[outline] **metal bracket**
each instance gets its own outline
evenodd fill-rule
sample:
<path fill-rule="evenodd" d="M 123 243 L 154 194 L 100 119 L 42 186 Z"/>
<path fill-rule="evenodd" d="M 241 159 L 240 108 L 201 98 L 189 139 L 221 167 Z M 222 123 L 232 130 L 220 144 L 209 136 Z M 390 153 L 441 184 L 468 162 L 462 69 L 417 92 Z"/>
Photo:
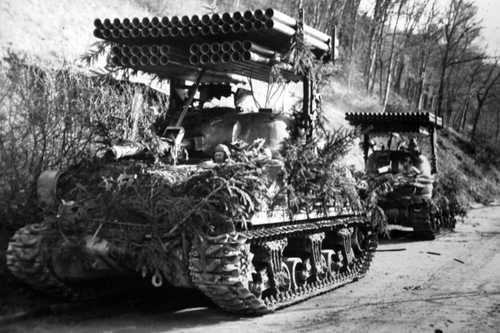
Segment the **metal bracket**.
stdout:
<path fill-rule="evenodd" d="M 254 252 L 255 256 L 255 260 L 260 262 L 265 263 L 269 277 L 269 284 L 271 289 L 276 292 L 278 289 L 280 284 L 279 281 L 279 276 L 282 270 L 283 262 L 283 252 L 288 243 L 287 239 L 282 239 L 280 240 L 270 241 L 259 244 L 256 248 Z"/>
<path fill-rule="evenodd" d="M 183 121 L 189 109 L 189 107 L 193 101 L 202 79 L 206 71 L 206 68 L 203 68 L 200 72 L 195 83 L 190 87 L 188 97 L 183 104 L 181 113 L 175 125 L 166 127 L 162 134 L 162 136 L 172 139 L 174 141 L 174 145 L 171 151 L 171 155 L 175 164 L 178 159 L 178 154 L 180 150 L 181 144 L 184 137 L 184 130 L 182 126 Z"/>
<path fill-rule="evenodd" d="M 315 279 L 321 279 L 326 274 L 327 270 L 326 263 L 322 254 L 322 243 L 325 238 L 325 233 L 317 233 L 315 234 L 307 235 L 308 252 L 312 253 L 311 254 L 312 274 Z"/>
<path fill-rule="evenodd" d="M 353 261 L 354 259 L 354 255 L 352 247 L 351 235 L 351 231 L 347 228 L 341 228 L 337 233 L 338 241 L 338 245 L 340 245 L 342 250 L 342 254 L 344 258 L 346 266 L 350 265 Z"/>

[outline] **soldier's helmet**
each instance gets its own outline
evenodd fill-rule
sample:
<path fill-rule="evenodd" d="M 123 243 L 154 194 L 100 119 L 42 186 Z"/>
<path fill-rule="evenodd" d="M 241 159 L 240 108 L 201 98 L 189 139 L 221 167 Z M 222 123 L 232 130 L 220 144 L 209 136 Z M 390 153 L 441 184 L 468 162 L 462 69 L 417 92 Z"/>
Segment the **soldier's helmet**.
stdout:
<path fill-rule="evenodd" d="M 214 154 L 213 158 L 216 163 L 222 163 L 224 162 L 231 157 L 230 151 L 228 147 L 226 145 L 222 144 L 218 144 L 215 148 L 214 150 Z"/>

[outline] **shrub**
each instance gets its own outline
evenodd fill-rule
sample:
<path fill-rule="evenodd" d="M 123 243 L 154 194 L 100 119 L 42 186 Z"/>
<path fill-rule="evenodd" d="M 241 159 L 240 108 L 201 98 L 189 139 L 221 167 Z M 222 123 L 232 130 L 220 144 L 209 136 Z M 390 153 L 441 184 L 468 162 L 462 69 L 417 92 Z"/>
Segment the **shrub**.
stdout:
<path fill-rule="evenodd" d="M 66 65 L 56 69 L 50 69 L 37 66 L 30 60 L 9 52 L 1 62 L 0 83 L 2 94 L 0 98 L 0 167 L 2 174 L 0 181 L 0 220 L 12 227 L 35 221 L 40 217 L 36 202 L 36 183 L 41 171 L 49 169 L 63 169 L 92 154 L 99 143 L 114 141 L 131 133 L 132 121 L 129 116 L 135 90 L 133 86 L 118 83 L 107 77 L 95 78 L 76 72 Z"/>
<path fill-rule="evenodd" d="M 478 202 L 484 204 L 488 204 L 492 202 L 495 197 L 499 195 L 500 175 L 495 165 L 494 157 L 499 154 L 492 154 L 494 148 L 488 145 L 486 142 L 473 144 L 464 138 L 447 131 L 441 131 L 441 135 L 438 139 L 439 146 L 438 153 L 438 163 L 439 162 L 436 192 L 438 199 L 445 198 L 453 205 L 456 212 L 460 215 L 464 215 L 469 204 L 473 202 Z"/>
<path fill-rule="evenodd" d="M 473 140 L 471 144 L 474 148 L 474 159 L 480 164 L 485 166 L 489 168 L 495 166 L 500 166 L 500 150 L 496 144 L 492 143 L 491 138 L 484 135 L 478 135 Z"/>
<path fill-rule="evenodd" d="M 459 216 L 464 217 L 467 213 L 469 202 L 467 194 L 469 186 L 468 180 L 459 172 L 453 169 L 448 169 L 439 174 L 435 190 L 437 198 L 443 197 L 446 198 L 449 203 L 452 216 Z"/>

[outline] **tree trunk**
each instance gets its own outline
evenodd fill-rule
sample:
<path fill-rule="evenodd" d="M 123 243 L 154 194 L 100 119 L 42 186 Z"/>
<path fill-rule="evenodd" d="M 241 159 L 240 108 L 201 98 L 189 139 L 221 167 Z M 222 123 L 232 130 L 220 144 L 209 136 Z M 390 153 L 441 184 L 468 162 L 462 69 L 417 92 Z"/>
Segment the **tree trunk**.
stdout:
<path fill-rule="evenodd" d="M 379 70 L 378 68 L 379 74 L 379 98 L 382 99 L 383 95 L 383 90 L 384 84 L 383 86 L 384 79 L 383 81 L 384 75 L 384 70 L 383 72 L 384 64 L 382 58 L 379 58 Z"/>
<path fill-rule="evenodd" d="M 438 92 L 437 113 L 438 116 L 442 116 L 442 111 L 444 98 L 444 94 L 445 80 L 447 72 L 447 68 L 449 55 L 449 48 L 446 46 L 445 52 L 441 63 L 441 68 L 439 86 Z"/>
<path fill-rule="evenodd" d="M 391 90 L 392 80 L 392 75 L 394 59 L 392 58 L 389 63 L 385 87 L 385 92 L 383 102 L 383 107 L 384 113 L 387 109 L 387 106 L 389 102 L 389 99 Z"/>
<path fill-rule="evenodd" d="M 392 36 L 391 46 L 389 59 L 389 63 L 385 85 L 385 90 L 383 102 L 383 109 L 385 113 L 389 100 L 391 89 L 393 72 L 394 68 L 394 62 L 395 56 L 394 58 L 396 39 L 396 34 L 399 21 L 401 16 L 401 12 L 405 3 L 405 0 L 400 0 L 400 4 L 398 10 Z"/>
<path fill-rule="evenodd" d="M 370 63 L 367 80 L 367 88 L 370 93 L 373 92 L 374 86 L 375 81 L 376 69 L 378 54 L 378 46 L 376 46 L 372 57 Z"/>
<path fill-rule="evenodd" d="M 480 98 L 478 94 L 477 99 L 478 103 L 476 113 L 473 120 L 473 126 L 471 134 L 471 139 L 474 140 L 475 138 L 477 133 L 477 129 L 481 114 L 484 102 L 484 99 Z"/>
<path fill-rule="evenodd" d="M 342 12 L 342 35 L 341 46 L 343 50 L 345 57 L 345 66 L 344 68 L 347 75 L 348 86 L 350 87 L 351 83 L 351 76 L 353 64 L 354 43 L 356 30 L 357 15 L 361 0 L 351 0 L 347 1 Z"/>
<path fill-rule="evenodd" d="M 390 4 L 391 0 L 385 0 L 381 1 L 377 1 L 376 5 L 378 8 L 376 7 L 377 13 L 376 11 L 377 18 L 376 23 L 378 27 L 377 29 L 375 50 L 372 58 L 370 64 L 368 76 L 367 87 L 369 87 L 369 92 L 372 93 L 375 85 L 377 70 L 377 57 L 381 62 L 382 47 L 384 36 L 385 26 L 387 18 L 387 9 Z M 378 69 L 383 71 L 382 67 Z"/>
<path fill-rule="evenodd" d="M 376 0 L 373 13 L 373 20 L 370 29 L 368 39 L 368 55 L 364 72 L 366 88 L 368 91 L 370 88 L 370 84 L 371 74 L 375 65 L 376 51 L 376 45 L 375 41 L 379 27 L 379 21 L 380 17 L 379 16 L 380 8 L 382 0 Z"/>
<path fill-rule="evenodd" d="M 402 77 L 405 67 L 404 57 L 401 56 L 398 65 L 397 73 L 396 78 L 394 84 L 394 89 L 396 93 L 400 94 L 401 92 L 401 83 Z M 404 96 L 408 99 L 410 99 L 409 96 Z"/>
<path fill-rule="evenodd" d="M 500 111 L 497 110 L 496 115 L 496 130 L 495 137 L 497 141 L 498 141 L 500 133 Z"/>
<path fill-rule="evenodd" d="M 465 127 L 466 121 L 466 115 L 469 109 L 470 100 L 470 96 L 468 96 L 465 101 L 465 102 L 462 107 L 458 117 L 456 127 L 459 131 L 463 131 Z"/>

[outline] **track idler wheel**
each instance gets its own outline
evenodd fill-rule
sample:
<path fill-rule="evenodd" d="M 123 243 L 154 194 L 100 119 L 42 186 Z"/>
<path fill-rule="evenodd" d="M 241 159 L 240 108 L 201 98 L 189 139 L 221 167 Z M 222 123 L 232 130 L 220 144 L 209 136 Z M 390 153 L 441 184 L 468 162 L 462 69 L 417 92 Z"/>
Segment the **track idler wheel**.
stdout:
<path fill-rule="evenodd" d="M 8 245 L 6 256 L 6 264 L 11 273 L 17 278 L 27 284 L 34 289 L 41 292 L 55 296 L 64 297 L 72 296 L 73 292 L 65 283 L 57 277 L 52 266 L 51 250 L 53 249 L 50 241 L 54 236 L 54 232 L 50 227 L 42 223 L 28 225 L 18 230 L 12 237 Z"/>

